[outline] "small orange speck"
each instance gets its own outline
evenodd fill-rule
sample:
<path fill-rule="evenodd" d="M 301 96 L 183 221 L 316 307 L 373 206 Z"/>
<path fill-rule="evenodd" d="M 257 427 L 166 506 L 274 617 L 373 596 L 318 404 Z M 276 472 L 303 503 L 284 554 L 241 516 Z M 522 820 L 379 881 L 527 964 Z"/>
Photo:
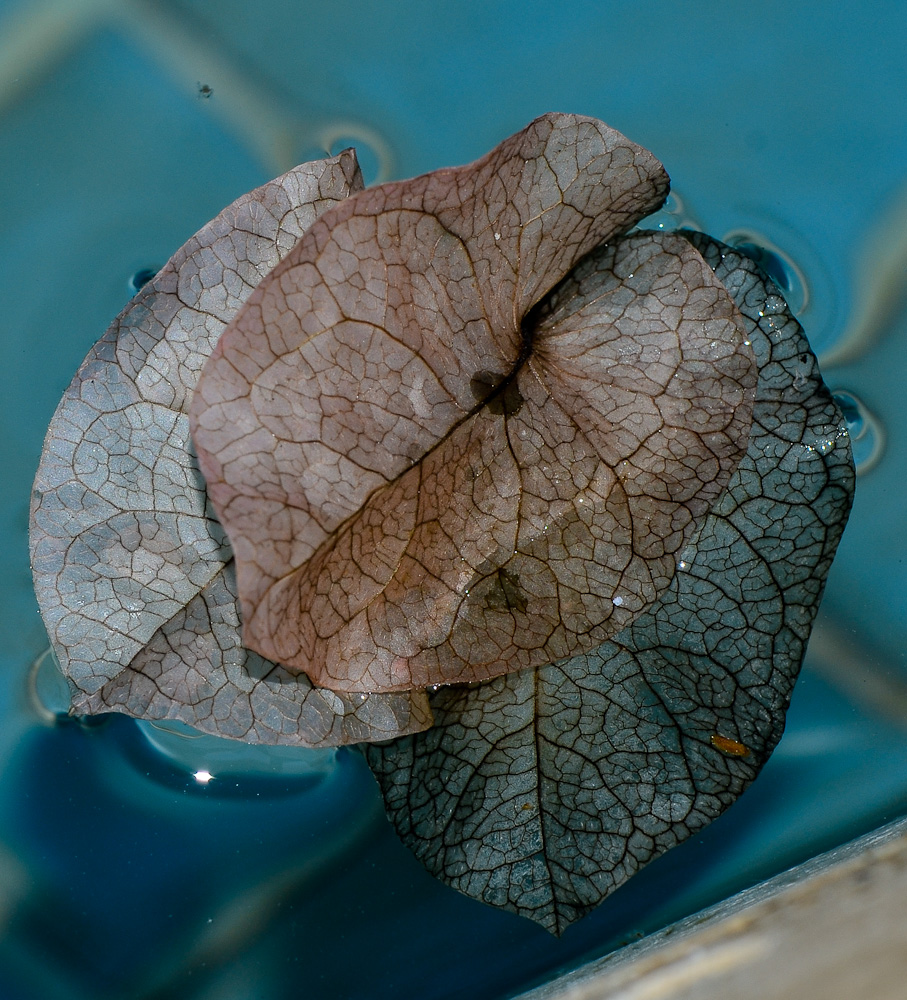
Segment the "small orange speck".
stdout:
<path fill-rule="evenodd" d="M 740 757 L 744 757 L 749 755 L 752 751 L 747 746 L 735 740 L 713 733 L 710 738 L 711 745 L 721 752 L 729 756 Z"/>

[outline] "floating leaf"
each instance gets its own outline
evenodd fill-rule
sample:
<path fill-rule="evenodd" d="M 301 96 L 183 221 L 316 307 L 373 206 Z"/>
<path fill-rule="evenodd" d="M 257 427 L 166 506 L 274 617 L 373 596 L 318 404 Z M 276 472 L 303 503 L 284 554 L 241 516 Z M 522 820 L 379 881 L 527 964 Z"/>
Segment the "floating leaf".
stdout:
<path fill-rule="evenodd" d="M 206 363 L 192 406 L 193 437 L 212 500 L 236 552 L 246 645 L 338 691 L 389 691 L 480 680 L 594 649 L 650 605 L 673 577 L 676 554 L 719 494 L 746 449 L 756 374 L 740 315 L 724 288 L 686 240 L 638 234 L 605 249 L 604 281 L 579 270 L 574 287 L 542 318 L 533 307 L 588 251 L 621 233 L 663 202 L 668 178 L 653 156 L 600 122 L 571 115 L 546 115 L 473 164 L 367 190 L 327 212 L 248 299 Z"/>
<path fill-rule="evenodd" d="M 827 574 L 851 504 L 854 476 L 845 422 L 823 383 L 805 337 L 773 285 L 748 258 L 701 234 L 686 234 L 729 290 L 745 318 L 759 367 L 751 437 L 746 455 L 698 531 L 679 554 L 678 571 L 661 597 L 628 627 L 589 653 L 473 686 L 449 687 L 431 697 L 436 726 L 424 733 L 367 749 L 367 758 L 380 783 L 389 815 L 402 839 L 433 874 L 468 895 L 526 916 L 559 934 L 648 862 L 708 823 L 734 801 L 754 779 L 782 734 L 785 713 Z M 596 251 L 575 273 L 600 275 L 608 249 Z M 554 298 L 575 294 L 575 274 Z"/>
<path fill-rule="evenodd" d="M 138 717 L 180 719 L 208 732 L 249 741 L 323 746 L 387 737 L 424 728 L 432 722 L 424 694 L 342 696 L 313 687 L 306 678 L 242 649 L 230 547 L 209 506 L 190 444 L 187 411 L 201 368 L 227 323 L 257 285 L 324 211 L 363 185 L 353 152 L 339 156 L 303 165 L 236 201 L 191 239 L 139 293 L 90 352 L 60 404 L 49 429 L 34 489 L 31 523 L 32 560 L 38 599 L 58 660 L 73 685 L 73 710 L 82 714 L 118 710 Z"/>
<path fill-rule="evenodd" d="M 233 204 L 184 248 L 135 299 L 89 356 L 53 418 L 36 484 L 31 526 L 36 589 L 55 649 L 74 686 L 74 709 L 181 719 L 210 732 L 255 741 L 323 745 L 398 736 L 365 751 L 398 832 L 431 871 L 469 895 L 531 917 L 558 934 L 651 859 L 719 815 L 753 780 L 780 736 L 791 690 L 854 488 L 846 425 L 823 384 L 801 330 L 768 280 L 748 258 L 700 234 L 624 233 L 665 198 L 668 177 L 653 156 L 594 119 L 548 114 L 473 164 L 347 196 L 361 183 L 351 154 L 301 167 Z M 193 432 L 207 480 L 207 494 L 188 437 L 190 397 Z M 422 687 L 445 684 L 431 699 L 437 726 Z M 209 497 L 230 534 L 237 561 L 214 513 Z M 242 647 L 236 589 L 246 624 Z"/>

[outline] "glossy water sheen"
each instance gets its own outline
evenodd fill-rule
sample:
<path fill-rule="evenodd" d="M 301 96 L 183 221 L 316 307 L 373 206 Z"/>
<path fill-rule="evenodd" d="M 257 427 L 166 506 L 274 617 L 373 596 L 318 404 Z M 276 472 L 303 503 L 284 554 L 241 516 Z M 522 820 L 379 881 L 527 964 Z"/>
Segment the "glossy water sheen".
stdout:
<path fill-rule="evenodd" d="M 0 545 L 4 554 L 0 702 L 0 996 L 14 998 L 257 998 L 504 997 L 907 811 L 907 667 L 903 654 L 907 596 L 904 394 L 907 320 L 902 290 L 885 276 L 903 272 L 907 167 L 907 22 L 900 2 L 736 6 L 707 2 L 684 11 L 665 0 L 646 5 L 457 2 L 436 10 L 414 3 L 300 5 L 289 1 L 8 2 L 0 7 L 0 268 L 3 464 Z M 826 601 L 781 745 L 752 790 L 702 834 L 656 861 L 559 941 L 523 920 L 473 903 L 432 880 L 394 839 L 368 771 L 355 751 L 286 760 L 141 726 L 120 716 L 87 728 L 54 716 L 60 700 L 47 666 L 29 682 L 29 666 L 47 646 L 29 583 L 25 529 L 29 490 L 48 419 L 78 363 L 140 280 L 228 201 L 300 159 L 349 140 L 364 142 L 370 177 L 403 176 L 473 158 L 547 109 L 595 114 L 653 150 L 670 170 L 677 194 L 654 225 L 696 225 L 766 256 L 819 352 L 850 359 L 825 370 L 867 445 L 854 512 L 829 582 Z"/>

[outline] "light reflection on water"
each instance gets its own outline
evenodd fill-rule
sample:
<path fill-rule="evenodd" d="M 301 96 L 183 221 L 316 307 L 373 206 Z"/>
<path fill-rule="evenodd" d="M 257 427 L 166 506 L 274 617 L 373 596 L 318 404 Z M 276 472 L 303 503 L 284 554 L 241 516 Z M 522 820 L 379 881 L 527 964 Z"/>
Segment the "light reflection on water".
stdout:
<path fill-rule="evenodd" d="M 197 731 L 178 721 L 155 721 L 141 720 L 135 724 L 151 747 L 175 765 L 186 770 L 199 782 L 207 784 L 215 775 L 219 778 L 232 774 L 256 774 L 293 776 L 326 776 L 336 768 L 337 751 L 332 749 L 305 749 L 257 744 L 247 744 L 223 739 Z M 200 774 L 209 774 L 208 779 L 200 778 Z"/>

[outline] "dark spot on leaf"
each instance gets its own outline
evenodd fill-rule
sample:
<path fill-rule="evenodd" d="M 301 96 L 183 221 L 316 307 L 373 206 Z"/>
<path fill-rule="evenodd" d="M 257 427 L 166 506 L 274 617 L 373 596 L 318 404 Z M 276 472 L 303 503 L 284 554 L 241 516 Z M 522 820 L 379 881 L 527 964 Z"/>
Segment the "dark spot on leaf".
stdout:
<path fill-rule="evenodd" d="M 511 572 L 504 568 L 501 569 L 471 590 L 471 594 L 490 608 L 505 610 L 526 611 L 528 604 L 527 598 L 521 588 L 518 574 Z"/>
<path fill-rule="evenodd" d="M 476 402 L 479 403 L 484 403 L 488 398 L 504 381 L 506 377 L 503 373 L 488 371 L 480 371 L 473 376 L 470 381 L 470 389 Z"/>
<path fill-rule="evenodd" d="M 470 388 L 477 402 L 485 405 L 490 413 L 497 415 L 513 416 L 520 411 L 524 401 L 516 380 L 513 376 L 505 376 L 497 372 L 483 371 L 476 374 L 470 381 Z"/>

